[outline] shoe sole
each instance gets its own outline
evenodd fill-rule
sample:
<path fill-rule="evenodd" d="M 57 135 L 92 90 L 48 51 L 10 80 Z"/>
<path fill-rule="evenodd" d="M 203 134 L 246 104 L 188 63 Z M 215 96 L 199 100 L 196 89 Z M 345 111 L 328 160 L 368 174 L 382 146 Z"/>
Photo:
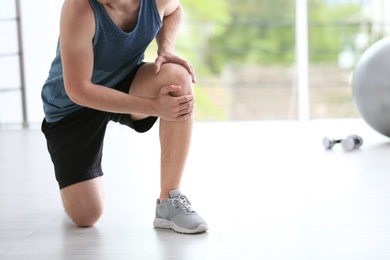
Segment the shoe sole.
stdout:
<path fill-rule="evenodd" d="M 155 218 L 154 222 L 153 223 L 154 227 L 164 229 L 170 229 L 175 231 L 176 232 L 186 234 L 193 234 L 206 232 L 208 229 L 207 225 L 203 224 L 201 224 L 195 229 L 186 229 L 178 226 L 174 223 L 165 219 Z"/>

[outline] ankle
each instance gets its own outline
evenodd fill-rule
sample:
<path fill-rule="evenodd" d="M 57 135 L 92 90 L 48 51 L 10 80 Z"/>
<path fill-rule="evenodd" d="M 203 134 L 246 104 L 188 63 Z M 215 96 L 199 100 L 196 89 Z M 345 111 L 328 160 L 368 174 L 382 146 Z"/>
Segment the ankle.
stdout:
<path fill-rule="evenodd" d="M 171 198 L 170 193 L 172 191 L 177 191 L 181 189 L 178 188 L 172 188 L 168 189 L 162 189 L 160 193 L 159 199 L 161 200 L 159 201 L 162 201 L 166 199 Z"/>
<path fill-rule="evenodd" d="M 171 197 L 169 197 L 169 192 L 161 192 L 159 198 L 160 201 L 162 201 Z"/>

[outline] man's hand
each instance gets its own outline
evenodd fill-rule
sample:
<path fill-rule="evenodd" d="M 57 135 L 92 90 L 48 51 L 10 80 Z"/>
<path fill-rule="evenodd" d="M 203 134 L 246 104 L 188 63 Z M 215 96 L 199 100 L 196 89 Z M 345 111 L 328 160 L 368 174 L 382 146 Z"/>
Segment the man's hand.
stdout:
<path fill-rule="evenodd" d="M 188 119 L 192 116 L 194 108 L 194 97 L 191 95 L 185 95 L 177 97 L 174 96 L 174 93 L 180 91 L 181 87 L 179 86 L 172 85 L 161 88 L 159 95 L 155 99 L 157 106 L 154 110 L 158 111 L 158 116 L 163 119 L 167 121 L 183 121 Z"/>
<path fill-rule="evenodd" d="M 168 63 L 172 63 L 180 65 L 187 69 L 192 78 L 192 82 L 195 83 L 196 83 L 196 79 L 195 72 L 193 68 L 187 61 L 183 59 L 178 56 L 168 52 L 167 53 L 163 53 L 158 55 L 157 59 L 155 61 L 155 73 L 158 74 L 162 65 Z"/>

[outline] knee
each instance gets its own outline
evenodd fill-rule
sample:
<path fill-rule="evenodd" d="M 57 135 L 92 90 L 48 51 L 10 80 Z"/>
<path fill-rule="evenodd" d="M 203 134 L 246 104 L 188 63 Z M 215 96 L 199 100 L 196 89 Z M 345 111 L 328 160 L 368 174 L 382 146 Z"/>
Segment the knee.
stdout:
<path fill-rule="evenodd" d="M 69 216 L 76 225 L 83 228 L 92 227 L 100 218 L 103 213 L 103 207 L 101 206 L 88 206 L 88 207 L 81 209 L 76 210 L 72 212 L 67 212 Z"/>
<path fill-rule="evenodd" d="M 167 85 L 177 85 L 182 87 L 182 88 L 179 94 L 180 95 L 192 94 L 193 92 L 193 86 L 192 79 L 190 74 L 185 67 L 182 66 L 177 64 L 169 63 L 170 64 L 166 64 L 162 65 L 160 73 L 164 74 L 165 78 L 168 80 Z"/>
<path fill-rule="evenodd" d="M 64 207 L 66 212 L 73 222 L 80 227 L 90 227 L 94 225 L 102 215 L 104 206 L 104 195 L 100 178 L 96 178 L 91 180 L 78 183 L 72 185 L 61 189 L 61 195 Z"/>
<path fill-rule="evenodd" d="M 102 199 L 96 197 L 80 199 L 76 199 L 76 197 L 66 197 L 63 193 L 62 199 L 63 197 L 63 202 L 65 210 L 68 215 L 75 224 L 80 227 L 92 227 L 99 219 L 103 213 L 104 204 Z"/>

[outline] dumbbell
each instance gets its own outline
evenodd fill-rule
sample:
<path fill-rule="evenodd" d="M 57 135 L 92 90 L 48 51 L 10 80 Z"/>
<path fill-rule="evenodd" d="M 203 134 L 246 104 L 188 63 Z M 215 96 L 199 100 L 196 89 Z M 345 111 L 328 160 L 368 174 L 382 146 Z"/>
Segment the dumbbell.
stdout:
<path fill-rule="evenodd" d="M 346 151 L 351 151 L 359 149 L 362 145 L 363 144 L 363 140 L 360 136 L 356 135 L 351 135 L 341 141 L 342 148 Z"/>
<path fill-rule="evenodd" d="M 342 147 L 344 151 L 351 151 L 359 149 L 362 145 L 363 143 L 363 139 L 359 136 L 355 135 L 351 135 L 344 139 L 339 139 L 337 140 L 328 138 L 328 137 L 323 138 L 323 141 L 322 141 L 324 148 L 328 150 L 332 149 L 335 144 L 340 143 L 341 143 Z"/>
<path fill-rule="evenodd" d="M 337 140 L 326 137 L 324 137 L 322 141 L 324 148 L 328 150 L 332 149 L 335 144 L 340 143 L 341 143 L 342 139 L 339 139 Z"/>

